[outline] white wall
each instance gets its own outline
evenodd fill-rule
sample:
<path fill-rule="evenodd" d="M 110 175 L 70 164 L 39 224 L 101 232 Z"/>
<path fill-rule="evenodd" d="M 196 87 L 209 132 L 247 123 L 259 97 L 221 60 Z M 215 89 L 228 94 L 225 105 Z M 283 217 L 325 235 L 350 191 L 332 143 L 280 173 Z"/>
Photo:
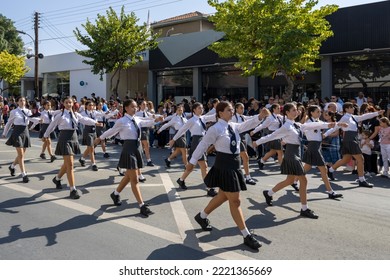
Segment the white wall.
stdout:
<path fill-rule="evenodd" d="M 90 97 L 93 92 L 96 94 L 96 97 L 100 97 L 107 98 L 106 93 L 106 75 L 103 76 L 103 81 L 100 80 L 100 75 L 95 75 L 88 69 L 83 70 L 74 70 L 70 71 L 70 95 L 77 95 L 78 100 L 85 96 Z M 81 85 L 80 83 L 81 82 L 85 85 Z"/>

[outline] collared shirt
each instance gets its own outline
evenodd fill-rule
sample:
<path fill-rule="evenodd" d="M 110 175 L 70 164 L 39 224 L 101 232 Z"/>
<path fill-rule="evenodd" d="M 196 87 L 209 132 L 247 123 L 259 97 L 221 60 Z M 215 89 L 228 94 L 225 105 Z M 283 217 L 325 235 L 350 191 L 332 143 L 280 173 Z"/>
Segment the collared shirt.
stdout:
<path fill-rule="evenodd" d="M 80 113 L 74 112 L 72 114 L 72 118 L 70 115 L 71 112 L 65 109 L 64 109 L 62 113 L 60 113 L 56 114 L 54 118 L 47 129 L 47 130 L 44 135 L 45 138 L 49 137 L 50 133 L 58 126 L 59 131 L 60 130 L 73 130 L 77 129 L 78 123 L 81 123 L 85 125 L 89 125 L 91 126 L 97 124 L 96 120 L 90 119 L 92 118 L 82 116 Z"/>
<path fill-rule="evenodd" d="M 42 123 L 46 124 L 50 124 L 54 118 L 57 114 L 62 113 L 62 110 L 54 110 L 56 111 L 51 110 L 47 111 L 48 110 L 44 110 L 39 114 L 41 114 L 40 117 L 42 119 Z M 51 117 L 50 119 L 49 115 L 50 113 Z"/>
<path fill-rule="evenodd" d="M 271 114 L 270 116 L 266 117 L 266 119 L 258 126 L 253 130 L 253 133 L 256 133 L 262 130 L 263 129 L 267 128 L 271 131 L 274 131 L 280 128 L 281 126 L 283 117 L 281 115 L 277 114 Z"/>
<path fill-rule="evenodd" d="M 215 115 L 204 115 L 199 117 L 195 114 L 191 119 L 186 122 L 178 131 L 173 138 L 174 142 L 175 141 L 181 137 L 187 130 L 189 130 L 191 134 L 191 136 L 196 136 L 194 135 L 200 136 L 204 136 L 206 132 L 201 123 L 201 121 L 205 124 L 211 121 L 215 121 L 216 119 Z"/>
<path fill-rule="evenodd" d="M 309 130 L 322 129 L 328 128 L 329 123 L 316 122 L 312 122 L 303 124 L 292 121 L 293 120 L 286 119 L 286 120 L 282 127 L 273 132 L 273 133 L 263 137 L 256 141 L 257 145 L 263 144 L 270 141 L 278 139 L 282 139 L 287 144 L 292 144 L 299 145 L 301 144 L 299 132 L 295 127 L 295 125 L 299 125 L 301 132 L 305 132 Z"/>
<path fill-rule="evenodd" d="M 182 116 L 177 115 L 173 117 L 172 118 L 169 122 L 164 124 L 159 130 L 160 132 L 168 128 L 169 127 L 173 127 L 176 131 L 180 129 L 187 121 L 187 119 L 186 118 Z"/>
<path fill-rule="evenodd" d="M 378 116 L 378 112 L 374 112 L 372 113 L 368 113 L 361 115 L 354 115 L 347 113 L 345 113 L 343 117 L 340 120 L 340 122 L 343 122 L 348 124 L 348 127 L 342 128 L 343 131 L 358 131 L 358 127 L 356 122 L 359 122 L 376 117 Z"/>
<path fill-rule="evenodd" d="M 114 111 L 107 114 L 105 112 L 101 111 L 94 110 L 92 111 L 85 110 L 80 114 L 82 115 L 89 118 L 99 121 L 103 121 L 104 118 L 109 118 L 115 115 L 117 113 Z"/>
<path fill-rule="evenodd" d="M 219 119 L 217 123 L 210 127 L 200 143 L 198 145 L 194 152 L 190 161 L 191 164 L 195 165 L 200 157 L 204 154 L 210 145 L 214 144 L 216 151 L 219 152 L 230 154 L 232 153 L 230 148 L 231 144 L 231 139 L 230 134 L 228 130 L 228 125 L 231 126 L 235 134 L 237 140 L 236 143 L 236 154 L 240 154 L 240 138 L 239 134 L 249 130 L 253 128 L 260 123 L 257 116 L 248 121 L 238 124 L 240 123 L 227 122 L 223 119 Z"/>
<path fill-rule="evenodd" d="M 38 117 L 31 117 L 32 115 L 32 111 L 26 108 L 22 108 L 18 107 L 10 112 L 10 116 L 6 125 L 4 128 L 3 135 L 7 135 L 12 125 L 28 126 L 26 125 L 28 125 L 30 121 L 34 123 L 38 123 L 42 120 Z"/>
<path fill-rule="evenodd" d="M 317 141 L 322 142 L 323 138 L 321 129 L 311 129 L 305 131 L 305 134 L 308 141 Z M 310 118 L 305 122 L 308 123 L 320 123 L 329 125 L 329 123 L 314 119 L 310 119 Z M 326 137 L 330 134 L 328 129 L 324 134 L 325 138 Z M 339 127 L 336 125 L 337 128 L 341 128 Z M 326 128 L 328 128 L 327 126 Z"/>
<path fill-rule="evenodd" d="M 113 127 L 109 129 L 100 136 L 100 139 L 104 140 L 105 138 L 109 138 L 119 133 L 120 139 L 125 140 L 138 140 L 138 132 L 133 122 L 133 118 L 139 128 L 144 127 L 149 127 L 154 125 L 155 123 L 154 119 L 145 118 L 141 118 L 136 116 L 131 116 L 126 113 L 124 117 L 118 119 Z"/>

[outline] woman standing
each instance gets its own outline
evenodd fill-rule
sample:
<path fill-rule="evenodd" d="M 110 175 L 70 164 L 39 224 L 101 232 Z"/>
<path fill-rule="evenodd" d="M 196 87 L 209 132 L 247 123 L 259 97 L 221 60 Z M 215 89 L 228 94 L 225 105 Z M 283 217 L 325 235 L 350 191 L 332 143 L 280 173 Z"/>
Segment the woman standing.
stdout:
<path fill-rule="evenodd" d="M 333 174 L 333 173 L 337 168 L 346 164 L 350 161 L 352 157 L 355 159 L 357 167 L 359 179 L 359 186 L 364 187 L 372 188 L 373 184 L 367 182 L 364 176 L 364 159 L 361 150 L 359 146 L 358 135 L 358 122 L 377 117 L 379 115 L 383 114 L 383 110 L 377 112 L 362 114 L 364 115 L 354 115 L 354 111 L 355 109 L 353 104 L 349 102 L 343 103 L 344 116 L 339 120 L 348 124 L 348 127 L 343 127 L 344 134 L 342 148 L 342 158 L 334 164 L 328 169 L 328 176 L 331 180 L 335 180 Z"/>
<path fill-rule="evenodd" d="M 110 129 L 103 133 L 100 137 L 95 140 L 95 146 L 106 138 L 109 138 L 119 133 L 120 137 L 124 142 L 118 166 L 121 168 L 126 169 L 124 176 L 115 191 L 110 196 L 116 206 L 118 206 L 122 204 L 120 197 L 121 192 L 130 182 L 132 191 L 139 205 L 141 215 L 148 216 L 154 213 L 149 208 L 147 204 L 144 203 L 138 183 L 138 179 L 137 170 L 142 168 L 143 164 L 141 142 L 141 127 L 149 127 L 154 125 L 155 121 L 159 121 L 161 119 L 151 120 L 137 117 L 135 114 L 137 110 L 137 104 L 134 100 L 131 99 L 124 101 L 123 106 L 126 113 L 122 118 L 117 120 L 114 126 Z"/>
<path fill-rule="evenodd" d="M 175 142 L 183 136 L 189 130 L 191 134 L 191 145 L 189 153 L 189 159 L 206 133 L 206 123 L 215 120 L 215 115 L 202 116 L 203 112 L 203 106 L 200 102 L 195 102 L 192 107 L 192 111 L 193 117 L 186 122 L 178 131 L 174 136 L 172 140 L 169 142 L 170 146 L 173 146 Z M 201 170 L 203 180 L 207 174 L 207 167 L 206 155 L 204 154 L 198 159 L 197 163 Z M 181 177 L 176 181 L 182 189 L 187 189 L 187 186 L 185 184 L 185 180 L 191 172 L 186 169 Z M 212 197 L 216 195 L 217 193 L 214 188 L 209 188 L 211 187 L 207 186 L 207 195 Z"/>
<path fill-rule="evenodd" d="M 39 118 L 32 118 L 32 112 L 26 108 L 26 101 L 25 97 L 19 97 L 17 100 L 18 107 L 10 112 L 10 116 L 5 126 L 2 136 L 4 138 L 6 137 L 12 125 L 14 126 L 10 138 L 6 141 L 6 145 L 15 147 L 17 152 L 17 156 L 14 161 L 9 167 L 9 169 L 11 176 L 15 176 L 15 166 L 19 165 L 24 183 L 28 183 L 29 179 L 26 172 L 24 162 L 24 158 L 27 147 L 31 147 L 30 134 L 29 136 L 28 125 L 30 121 L 35 124 L 40 122 L 42 120 Z"/>
<path fill-rule="evenodd" d="M 260 123 L 259 115 L 250 120 L 240 124 L 230 122 L 234 114 L 234 110 L 231 104 L 225 101 L 221 101 L 216 107 L 217 122 L 213 126 L 209 128 L 206 134 L 195 150 L 187 167 L 188 170 L 192 170 L 199 158 L 201 158 L 211 144 L 214 144 L 217 152 L 216 159 L 214 165 L 208 173 L 204 180 L 207 186 L 219 187 L 219 191 L 217 195 L 213 197 L 204 210 L 197 214 L 195 217 L 196 222 L 201 226 L 204 231 L 212 231 L 208 216 L 213 211 L 227 201 L 229 202 L 229 206 L 232 217 L 242 234 L 244 239 L 244 244 L 253 249 L 257 249 L 262 246 L 257 239 L 251 234 L 246 226 L 241 207 L 240 206 L 240 190 L 246 190 L 245 178 L 241 170 L 240 155 L 240 138 L 239 134 L 252 129 Z"/>
<path fill-rule="evenodd" d="M 313 129 L 311 130 L 327 128 L 335 126 L 335 123 L 307 123 L 303 124 L 295 122 L 295 120 L 300 113 L 297 109 L 296 105 L 292 103 L 285 104 L 283 109 L 284 117 L 284 122 L 283 126 L 275 131 L 271 134 L 261 138 L 254 143 L 255 146 L 277 139 L 281 139 L 282 138 L 286 145 L 285 155 L 281 165 L 281 173 L 287 175 L 286 179 L 280 182 L 271 190 L 267 191 L 268 190 L 262 191 L 268 205 L 272 207 L 273 194 L 289 185 L 293 184 L 296 177 L 297 177 L 300 184 L 299 190 L 301 205 L 300 215 L 309 218 L 316 219 L 319 217 L 314 212 L 308 208 L 307 201 L 307 180 L 300 156 L 301 144 L 303 133 L 306 130 Z"/>
<path fill-rule="evenodd" d="M 55 132 L 52 132 L 48 138 L 43 138 L 44 134 L 46 131 L 53 118 L 53 113 L 54 113 L 51 109 L 51 102 L 46 100 L 43 104 L 43 106 L 44 110 L 40 113 L 41 115 L 40 116 L 42 120 L 41 127 L 40 125 L 39 139 L 42 139 L 43 143 L 42 146 L 42 150 L 40 156 L 42 159 L 46 159 L 45 151 L 46 149 L 50 157 L 50 162 L 52 162 L 57 159 L 53 153 L 52 151 L 51 144 L 51 139 L 55 139 L 56 137 Z M 57 113 L 60 112 L 59 110 Z"/>
<path fill-rule="evenodd" d="M 178 154 L 181 154 L 184 165 L 186 166 L 188 162 L 187 157 L 186 138 L 185 134 L 183 134 L 173 142 L 172 140 L 169 142 L 171 147 L 173 144 L 174 150 L 174 151 L 169 157 L 165 159 L 166 167 L 170 169 L 171 161 L 172 159 L 176 158 Z M 170 127 L 172 127 L 177 131 L 184 125 L 187 123 L 187 119 L 183 116 L 183 107 L 182 105 L 178 105 L 176 109 L 176 114 L 169 122 L 165 124 L 159 129 L 157 133 L 162 133 L 160 132 Z"/>
<path fill-rule="evenodd" d="M 57 189 L 62 189 L 61 180 L 62 176 L 66 174 L 68 181 L 68 185 L 70 189 L 70 199 L 79 199 L 80 195 L 77 189 L 76 189 L 74 173 L 74 155 L 80 154 L 80 149 L 77 134 L 77 128 L 79 123 L 90 126 L 94 125 L 101 126 L 97 121 L 87 117 L 85 117 L 78 113 L 72 111 L 73 101 L 72 97 L 68 97 L 63 101 L 64 107 L 62 113 L 58 113 L 48 127 L 43 137 L 47 139 L 57 126 L 60 132 L 55 152 L 56 155 L 63 156 L 64 161 L 57 175 L 52 180 Z"/>

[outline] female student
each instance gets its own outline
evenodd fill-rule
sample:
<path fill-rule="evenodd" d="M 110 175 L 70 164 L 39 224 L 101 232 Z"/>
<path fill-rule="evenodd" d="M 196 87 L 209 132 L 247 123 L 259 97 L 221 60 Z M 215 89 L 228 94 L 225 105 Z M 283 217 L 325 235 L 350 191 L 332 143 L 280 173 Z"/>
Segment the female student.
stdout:
<path fill-rule="evenodd" d="M 230 210 L 232 217 L 242 234 L 244 239 L 244 244 L 253 249 L 257 249 L 262 246 L 257 239 L 251 234 L 246 226 L 241 207 L 240 206 L 240 190 L 247 190 L 244 176 L 241 170 L 240 155 L 240 134 L 253 128 L 260 123 L 260 115 L 254 117 L 250 120 L 242 123 L 236 123 L 230 122 L 234 114 L 234 110 L 231 104 L 225 101 L 221 101 L 216 107 L 216 112 L 217 122 L 209 128 L 206 134 L 193 153 L 187 168 L 188 170 L 192 170 L 199 158 L 201 158 L 211 144 L 214 144 L 217 153 L 214 165 L 207 174 L 204 180 L 207 186 L 219 187 L 219 191 L 217 195 L 213 197 L 204 210 L 203 210 L 195 216 L 196 222 L 201 226 L 204 231 L 212 231 L 208 217 L 209 214 L 228 200 Z"/>
<path fill-rule="evenodd" d="M 339 160 L 328 169 L 328 176 L 331 180 L 335 180 L 333 173 L 337 168 L 346 164 L 350 161 L 353 156 L 356 162 L 359 179 L 359 186 L 364 187 L 372 188 L 373 184 L 367 182 L 364 176 L 364 159 L 361 150 L 359 146 L 358 135 L 358 122 L 373 118 L 383 114 L 384 110 L 379 111 L 371 113 L 367 113 L 362 115 L 354 115 L 354 111 L 355 109 L 353 104 L 349 102 L 343 103 L 343 110 L 344 114 L 340 121 L 348 124 L 348 126 L 341 128 L 344 132 L 342 148 L 342 158 Z"/>
<path fill-rule="evenodd" d="M 308 208 L 307 201 L 307 180 L 300 156 L 301 143 L 304 131 L 311 129 L 313 130 L 326 128 L 335 126 L 335 123 L 319 123 L 315 122 L 302 124 L 294 121 L 300 113 L 297 109 L 296 105 L 292 103 L 288 103 L 283 106 L 284 120 L 284 124 L 278 129 L 271 134 L 261 138 L 252 144 L 256 146 L 277 139 L 282 139 L 286 144 L 286 148 L 284 158 L 281 165 L 281 173 L 287 175 L 286 179 L 280 182 L 271 190 L 262 191 L 268 205 L 272 207 L 273 194 L 289 185 L 293 184 L 296 176 L 300 184 L 299 190 L 301 205 L 300 215 L 309 218 L 316 219 L 319 217 L 314 212 Z"/>
<path fill-rule="evenodd" d="M 24 183 L 28 183 L 29 179 L 26 172 L 24 162 L 24 158 L 27 147 L 31 147 L 30 135 L 29 134 L 28 125 L 30 121 L 34 123 L 38 123 L 42 120 L 39 118 L 33 118 L 30 110 L 26 108 L 26 97 L 19 97 L 17 100 L 18 107 L 10 111 L 10 116 L 4 128 L 2 136 L 4 138 L 6 137 L 13 124 L 12 134 L 6 142 L 6 145 L 15 147 L 17 152 L 17 156 L 14 161 L 9 167 L 9 169 L 11 176 L 15 176 L 15 166 L 19 165 Z"/>
<path fill-rule="evenodd" d="M 64 107 L 62 113 L 58 113 L 48 127 L 43 137 L 47 139 L 57 126 L 60 131 L 56 147 L 55 154 L 63 157 L 64 161 L 57 175 L 52 180 L 57 189 L 62 189 L 61 179 L 63 175 L 67 174 L 68 184 L 70 191 L 70 199 L 80 199 L 80 194 L 76 188 L 74 172 L 74 155 L 80 154 L 80 149 L 77 134 L 77 128 L 79 123 L 92 126 L 93 125 L 102 126 L 97 121 L 83 116 L 79 113 L 72 111 L 73 103 L 73 99 L 70 97 L 66 97 L 63 103 Z"/>
<path fill-rule="evenodd" d="M 56 137 L 54 132 L 52 132 L 48 138 L 43 138 L 44 134 L 46 131 L 53 118 L 53 114 L 55 114 L 62 111 L 55 111 L 55 112 L 51 110 L 51 102 L 46 100 L 43 104 L 43 106 L 44 110 L 40 112 L 40 117 L 42 120 L 42 122 L 40 127 L 39 138 L 43 140 L 42 149 L 40 156 L 42 159 L 46 159 L 45 151 L 46 149 L 50 157 L 50 162 L 52 162 L 57 159 L 53 153 L 52 151 L 51 144 L 51 139 L 53 139 Z"/>
<path fill-rule="evenodd" d="M 137 174 L 137 170 L 143 167 L 142 151 L 141 144 L 141 127 L 152 127 L 156 122 L 161 120 L 161 117 L 155 120 L 148 118 L 142 118 L 135 116 L 137 109 L 137 104 L 134 100 L 131 99 L 124 101 L 123 106 L 126 114 L 120 119 L 118 119 L 113 127 L 103 133 L 100 137 L 95 140 L 95 146 L 106 138 L 109 138 L 119 133 L 120 137 L 124 142 L 118 166 L 121 168 L 126 169 L 124 176 L 115 191 L 110 196 L 116 206 L 118 206 L 122 204 L 120 197 L 121 192 L 130 182 L 132 191 L 139 205 L 141 214 L 147 217 L 153 213 L 149 208 L 147 204 L 144 203 L 138 183 L 139 182 Z"/>

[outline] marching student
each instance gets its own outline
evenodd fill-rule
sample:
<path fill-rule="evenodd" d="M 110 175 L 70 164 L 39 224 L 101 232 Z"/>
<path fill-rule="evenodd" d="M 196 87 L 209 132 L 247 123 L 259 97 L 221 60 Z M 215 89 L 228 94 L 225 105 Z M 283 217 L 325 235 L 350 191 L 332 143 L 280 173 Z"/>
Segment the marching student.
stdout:
<path fill-rule="evenodd" d="M 70 188 L 70 199 L 79 199 L 80 195 L 75 183 L 74 168 L 74 155 L 80 154 L 80 150 L 77 133 L 77 128 L 79 123 L 90 126 L 94 125 L 101 126 L 97 121 L 87 117 L 82 116 L 79 112 L 73 112 L 73 98 L 68 97 L 63 101 L 64 108 L 62 112 L 57 114 L 49 125 L 43 137 L 47 139 L 57 126 L 60 131 L 55 151 L 55 155 L 63 156 L 64 161 L 57 175 L 52 180 L 57 189 L 62 189 L 61 179 L 63 175 L 67 175 L 69 190 Z"/>
<path fill-rule="evenodd" d="M 46 159 L 45 150 L 47 149 L 48 153 L 50 157 L 50 162 L 52 162 L 57 159 L 53 153 L 52 151 L 51 144 L 51 139 L 55 139 L 56 137 L 55 132 L 52 132 L 48 138 L 43 138 L 44 134 L 46 131 L 53 118 L 53 114 L 57 114 L 61 110 L 53 111 L 51 109 L 51 102 L 46 100 L 43 104 L 43 106 L 44 110 L 40 112 L 40 117 L 42 120 L 40 127 L 39 135 L 39 139 L 42 139 L 43 143 L 42 146 L 42 150 L 40 156 L 42 159 Z"/>
<path fill-rule="evenodd" d="M 316 219 L 319 217 L 314 212 L 308 208 L 307 199 L 307 180 L 300 156 L 301 144 L 304 131 L 310 130 L 321 129 L 335 126 L 335 123 L 307 123 L 303 124 L 295 122 L 295 120 L 300 113 L 294 103 L 288 103 L 283 106 L 284 123 L 281 127 L 270 134 L 259 139 L 252 144 L 255 146 L 277 139 L 282 139 L 286 144 L 286 148 L 284 158 L 281 165 L 281 173 L 287 175 L 286 179 L 280 182 L 272 189 L 263 191 L 264 196 L 268 205 L 272 207 L 273 194 L 289 185 L 293 184 L 296 176 L 300 184 L 299 190 L 301 205 L 300 215 L 309 218 Z"/>
<path fill-rule="evenodd" d="M 100 114 L 96 116 L 96 118 L 98 122 L 103 124 L 103 126 L 102 127 L 98 126 L 96 128 L 96 137 L 100 137 L 102 134 L 105 127 L 107 118 L 112 114 L 110 114 L 106 115 L 106 112 L 103 111 L 103 102 L 99 102 L 96 106 L 96 112 L 100 113 Z M 103 156 L 104 158 L 108 158 L 111 156 L 107 153 L 106 146 L 106 141 L 102 141 L 101 144 L 100 143 L 103 152 Z"/>
<path fill-rule="evenodd" d="M 170 146 L 173 146 L 175 142 L 183 136 L 189 130 L 191 134 L 191 144 L 189 154 L 189 159 L 206 133 L 206 123 L 215 120 L 215 115 L 206 115 L 202 116 L 203 112 L 203 106 L 200 102 L 195 102 L 192 106 L 192 111 L 193 117 L 186 122 L 177 132 L 174 136 L 172 140 L 169 142 Z M 201 170 L 203 180 L 207 174 L 207 169 L 208 167 L 206 159 L 206 155 L 205 154 L 199 158 L 197 162 Z M 187 189 L 187 186 L 185 184 L 185 180 L 191 172 L 186 169 L 182 175 L 177 181 L 177 182 L 182 189 Z M 217 193 L 214 188 L 210 187 L 206 185 L 207 191 L 207 195 L 212 197 L 216 195 Z"/>
<path fill-rule="evenodd" d="M 244 244 L 253 249 L 257 249 L 262 246 L 259 241 L 251 234 L 246 226 L 241 207 L 240 206 L 240 190 L 247 190 L 244 176 L 241 169 L 240 156 L 240 134 L 253 128 L 260 123 L 260 115 L 248 121 L 241 123 L 236 123 L 230 122 L 234 114 L 234 110 L 231 104 L 225 101 L 221 101 L 216 107 L 216 112 L 217 122 L 211 127 L 210 127 L 192 155 L 190 162 L 187 166 L 187 170 L 192 170 L 197 162 L 204 154 L 210 145 L 214 144 L 217 152 L 215 163 L 206 176 L 204 180 L 207 186 L 219 187 L 218 194 L 211 199 L 206 208 L 195 216 L 196 222 L 201 226 L 204 231 L 211 231 L 212 229 L 208 217 L 209 214 L 228 200 L 231 216 L 244 237 Z"/>
<path fill-rule="evenodd" d="M 19 97 L 17 100 L 18 107 L 10 111 L 10 115 L 8 121 L 5 126 L 3 132 L 2 137 L 5 139 L 13 124 L 13 129 L 11 135 L 5 144 L 9 146 L 14 146 L 17 152 L 17 156 L 12 164 L 8 167 L 10 172 L 11 176 L 15 176 L 15 169 L 16 165 L 19 165 L 24 184 L 30 182 L 25 169 L 24 160 L 25 153 L 27 148 L 31 146 L 31 142 L 28 127 L 29 122 L 38 123 L 42 120 L 38 117 L 32 117 L 32 112 L 26 108 L 26 97 Z"/>
<path fill-rule="evenodd" d="M 149 127 L 141 127 L 141 133 L 142 133 L 141 137 L 141 141 L 143 149 L 144 150 L 147 162 L 147 166 L 149 166 L 153 167 L 154 165 L 151 159 L 149 137 L 150 131 Z M 138 117 L 141 117 L 146 118 L 151 117 L 154 119 L 152 114 L 147 111 L 148 107 L 147 106 L 147 102 L 143 99 L 139 104 L 139 111 L 134 114 Z"/>
<path fill-rule="evenodd" d="M 341 128 L 344 132 L 342 147 L 342 158 L 339 160 L 328 169 L 328 176 L 331 180 L 335 180 L 333 173 L 337 168 L 346 164 L 353 158 L 354 158 L 356 162 L 359 179 L 359 186 L 364 187 L 372 188 L 373 184 L 367 182 L 364 175 L 364 159 L 361 150 L 359 146 L 358 135 L 358 122 L 373 118 L 383 114 L 384 110 L 379 111 L 371 113 L 367 113 L 362 115 L 354 115 L 354 106 L 351 102 L 347 102 L 343 104 L 343 110 L 344 114 L 340 121 L 348 124 L 348 126 Z"/>
<path fill-rule="evenodd" d="M 143 167 L 143 163 L 141 143 L 141 127 L 149 127 L 154 125 L 154 124 L 162 119 L 160 116 L 158 119 L 142 118 L 135 116 L 137 109 L 137 104 L 132 98 L 124 101 L 123 106 L 126 114 L 120 119 L 118 119 L 113 127 L 103 133 L 100 137 L 95 140 L 95 146 L 106 138 L 109 138 L 119 133 L 120 137 L 124 142 L 118 166 L 120 168 L 126 169 L 124 176 L 115 191 L 110 196 L 116 206 L 123 204 L 120 198 L 120 194 L 125 187 L 130 183 L 132 191 L 139 205 L 141 214 L 147 217 L 153 213 L 149 208 L 147 204 L 144 203 L 138 183 L 139 182 L 138 175 L 138 170 Z"/>

